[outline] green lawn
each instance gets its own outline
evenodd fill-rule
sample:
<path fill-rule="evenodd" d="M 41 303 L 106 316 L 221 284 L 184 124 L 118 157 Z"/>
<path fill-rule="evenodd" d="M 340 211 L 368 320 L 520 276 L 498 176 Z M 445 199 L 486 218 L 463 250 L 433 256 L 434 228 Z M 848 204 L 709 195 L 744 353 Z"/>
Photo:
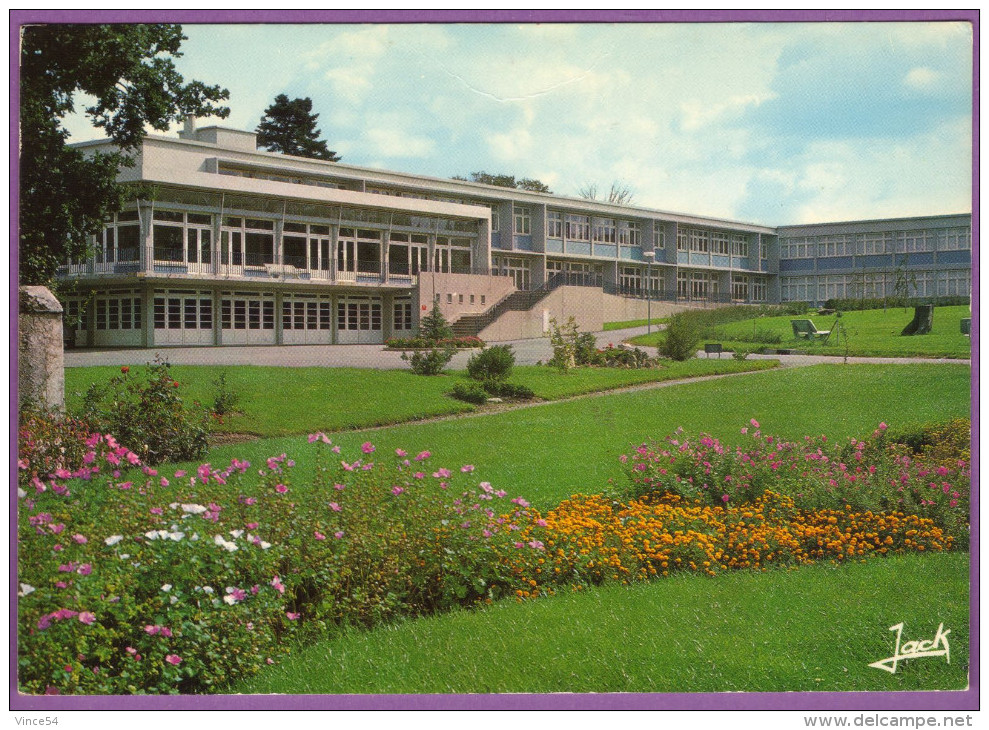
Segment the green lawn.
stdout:
<path fill-rule="evenodd" d="M 968 306 L 935 307 L 932 333 L 919 336 L 900 336 L 900 332 L 913 318 L 913 309 L 893 308 L 886 310 L 846 311 L 840 319 L 848 337 L 848 354 L 853 356 L 926 357 L 970 358 L 970 339 L 960 333 L 960 319 L 972 316 Z M 760 347 L 783 348 L 824 355 L 844 355 L 846 351 L 844 340 L 836 344 L 833 336 L 826 344 L 795 339 L 792 332 L 791 319 L 810 318 L 819 330 L 832 330 L 837 317 L 812 314 L 808 317 L 768 317 L 741 321 L 718 326 L 703 337 L 706 342 L 721 341 L 727 349 L 739 348 L 753 350 Z M 654 332 L 652 336 L 638 336 L 630 342 L 640 345 L 656 345 L 664 335 Z M 780 335 L 779 344 L 767 344 L 764 337 L 759 337 L 766 334 Z"/>
<path fill-rule="evenodd" d="M 236 413 L 216 426 L 218 431 L 270 437 L 368 427 L 420 420 L 425 418 L 474 411 L 477 407 L 446 396 L 456 381 L 466 376 L 461 371 L 434 377 L 421 377 L 404 370 L 373 370 L 346 368 L 295 368 L 236 366 L 217 367 L 197 366 L 171 366 L 171 373 L 185 388 L 183 394 L 188 400 L 211 404 L 216 394 L 215 382 L 221 372 L 226 374 L 227 389 L 240 397 Z M 662 369 L 579 368 L 565 375 L 550 367 L 528 366 L 514 368 L 511 381 L 529 386 L 540 398 L 548 400 L 644 383 L 771 368 L 776 362 L 756 361 L 698 360 L 670 364 Z M 69 410 L 77 408 L 91 382 L 104 382 L 121 373 L 118 367 L 66 368 L 66 393 Z M 134 366 L 132 376 L 142 369 Z"/>
<path fill-rule="evenodd" d="M 646 319 L 637 319 L 635 320 L 608 322 L 603 323 L 603 331 L 610 331 L 634 327 L 647 326 L 650 321 Z M 667 318 L 654 317 L 650 322 L 654 325 L 668 321 Z"/>
<path fill-rule="evenodd" d="M 613 479 L 623 478 L 618 456 L 650 437 L 662 438 L 680 426 L 690 431 L 705 430 L 733 444 L 744 438 L 738 431 L 753 418 L 761 422 L 763 431 L 792 438 L 823 433 L 834 439 L 869 433 L 883 420 L 896 429 L 970 414 L 970 368 L 965 365 L 841 365 L 837 364 L 745 374 L 723 379 L 548 404 L 479 417 L 394 426 L 368 432 L 334 434 L 333 439 L 353 456 L 362 442 L 372 440 L 381 455 L 401 447 L 413 453 L 427 449 L 434 454 L 431 464 L 450 468 L 469 463 L 476 466 L 478 478 L 522 496 L 543 510 L 576 492 L 598 493 Z M 213 449 L 206 459 L 217 465 L 235 457 L 259 463 L 272 454 L 289 453 L 303 471 L 311 466 L 313 449 L 299 436 L 223 446 Z"/>
<path fill-rule="evenodd" d="M 235 685 L 230 692 L 255 694 L 418 693 L 826 691 L 921 691 L 965 689 L 968 681 L 969 556 L 957 553 L 877 559 L 837 567 L 823 564 L 793 571 L 741 572 L 713 577 L 681 576 L 627 588 L 613 587 L 520 603 L 504 601 L 477 612 L 460 612 L 398 623 L 369 632 L 352 632 L 315 644 L 249 681 Z M 901 661 L 894 675 L 867 665 L 893 655 L 895 635 L 888 627 L 904 622 L 903 641 L 933 639 L 940 623 L 949 631 L 950 665 L 940 656 Z"/>

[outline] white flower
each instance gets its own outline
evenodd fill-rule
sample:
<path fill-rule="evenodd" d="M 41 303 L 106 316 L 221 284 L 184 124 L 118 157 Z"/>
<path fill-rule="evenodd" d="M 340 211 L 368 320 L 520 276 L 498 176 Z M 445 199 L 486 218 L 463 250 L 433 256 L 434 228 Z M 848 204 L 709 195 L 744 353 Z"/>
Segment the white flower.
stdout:
<path fill-rule="evenodd" d="M 17 491 L 18 495 L 18 498 L 22 499 L 27 496 L 27 492 L 21 488 L 19 486 Z"/>
<path fill-rule="evenodd" d="M 172 588 L 172 584 L 167 584 L 167 583 L 162 585 L 161 590 L 165 592 L 169 592 Z"/>
<path fill-rule="evenodd" d="M 226 540 L 220 535 L 216 535 L 214 538 L 214 543 L 218 546 L 222 547 L 228 551 L 231 552 L 238 550 L 237 545 L 232 542 Z"/>
<path fill-rule="evenodd" d="M 169 506 L 170 508 L 174 510 L 179 508 L 179 503 L 171 503 Z"/>
<path fill-rule="evenodd" d="M 223 598 L 223 601 L 229 605 L 234 605 L 236 602 L 236 598 L 232 595 L 228 595 Z"/>
<path fill-rule="evenodd" d="M 36 590 L 33 586 L 28 584 L 22 583 L 20 585 L 20 590 L 17 595 L 22 597 L 28 595 Z"/>
<path fill-rule="evenodd" d="M 214 592 L 211 586 L 203 586 L 202 589 L 205 593 L 210 594 Z"/>
<path fill-rule="evenodd" d="M 129 558 L 131 556 L 128 554 L 121 554 L 119 557 L 120 559 L 125 560 Z"/>
<path fill-rule="evenodd" d="M 234 538 L 239 538 L 244 532 L 244 530 L 240 529 L 236 530 L 231 530 L 230 533 Z"/>
<path fill-rule="evenodd" d="M 181 509 L 185 512 L 191 514 L 200 514 L 207 511 L 208 508 L 204 506 L 196 504 L 182 504 Z"/>
<path fill-rule="evenodd" d="M 105 539 L 105 545 L 111 546 L 116 544 L 123 540 L 123 535 L 114 535 Z"/>
<path fill-rule="evenodd" d="M 184 537 L 184 533 L 177 531 L 170 533 L 166 533 L 167 537 L 174 541 L 180 541 Z"/>
<path fill-rule="evenodd" d="M 173 594 L 170 598 L 170 604 L 174 604 L 178 601 L 178 597 L 174 595 Z"/>

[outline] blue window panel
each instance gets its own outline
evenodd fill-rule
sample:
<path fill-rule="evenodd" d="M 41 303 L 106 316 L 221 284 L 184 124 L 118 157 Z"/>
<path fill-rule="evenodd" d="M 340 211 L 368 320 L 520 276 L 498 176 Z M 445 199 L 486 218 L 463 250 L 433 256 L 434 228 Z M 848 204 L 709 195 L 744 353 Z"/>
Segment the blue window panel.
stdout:
<path fill-rule="evenodd" d="M 734 255 L 731 259 L 731 266 L 734 268 L 750 268 L 749 259 L 746 257 L 734 257 Z"/>
<path fill-rule="evenodd" d="M 491 232 L 491 244 L 493 248 L 501 248 L 501 232 Z"/>
<path fill-rule="evenodd" d="M 865 255 L 857 257 L 856 264 L 858 268 L 883 268 L 892 266 L 892 256 L 887 254 L 882 255 Z"/>
<path fill-rule="evenodd" d="M 621 251 L 621 258 L 626 260 L 639 261 L 644 261 L 644 258 L 642 254 L 642 250 L 637 248 L 623 248 Z"/>
<path fill-rule="evenodd" d="M 810 271 L 814 270 L 814 259 L 789 259 L 780 261 L 780 272 L 799 271 Z"/>
<path fill-rule="evenodd" d="M 681 264 L 686 264 L 690 263 L 689 254 L 688 252 L 677 251 L 677 262 Z"/>
<path fill-rule="evenodd" d="M 730 264 L 730 260 L 728 256 L 718 255 L 713 255 L 711 261 L 713 266 L 728 268 Z"/>
<path fill-rule="evenodd" d="M 938 259 L 939 263 L 956 264 L 971 264 L 971 250 L 959 250 L 957 251 L 946 251 L 938 252 Z"/>
<path fill-rule="evenodd" d="M 612 258 L 616 258 L 618 254 L 617 251 L 617 246 L 613 244 L 594 244 L 593 250 L 595 256 Z"/>
<path fill-rule="evenodd" d="M 563 253 L 563 244 L 562 240 L 554 239 L 548 239 L 546 242 L 546 252 L 553 253 Z"/>
<path fill-rule="evenodd" d="M 761 260 L 760 267 L 761 271 L 766 272 L 770 271 L 769 270 L 769 264 L 768 260 Z"/>
<path fill-rule="evenodd" d="M 696 265 L 708 265 L 709 261 L 709 257 L 708 254 L 700 253 L 690 253 L 690 258 L 689 263 Z"/>
<path fill-rule="evenodd" d="M 514 235 L 514 246 L 515 250 L 533 251 L 532 237 L 531 235 Z"/>
<path fill-rule="evenodd" d="M 591 246 L 590 242 L 568 241 L 566 245 L 566 249 L 567 253 L 583 255 L 592 255 Z"/>
<path fill-rule="evenodd" d="M 832 270 L 849 269 L 853 268 L 853 258 L 850 256 L 845 256 L 841 257 L 826 257 L 818 259 L 818 269 L 823 270 Z"/>
<path fill-rule="evenodd" d="M 923 252 L 919 253 L 912 253 L 901 256 L 903 264 L 909 267 L 918 266 L 929 266 L 934 264 L 934 254 L 931 252 Z"/>

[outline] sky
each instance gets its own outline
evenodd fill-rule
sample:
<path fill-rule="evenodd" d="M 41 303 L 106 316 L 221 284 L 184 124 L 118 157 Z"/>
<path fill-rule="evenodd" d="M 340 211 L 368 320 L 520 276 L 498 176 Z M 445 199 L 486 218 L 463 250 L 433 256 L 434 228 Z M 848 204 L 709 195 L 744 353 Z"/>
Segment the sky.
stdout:
<path fill-rule="evenodd" d="M 971 210 L 973 29 L 966 23 L 911 23 L 271 25 L 184 25 L 183 57 L 175 63 L 185 77 L 229 88 L 231 117 L 216 123 L 252 131 L 277 94 L 312 98 L 322 136 L 345 163 L 440 177 L 483 171 L 540 179 L 556 193 L 575 196 L 589 184 L 605 192 L 617 180 L 633 189 L 633 205 L 773 225 L 967 212 Z M 75 141 L 97 136 L 74 120 L 69 126 Z"/>

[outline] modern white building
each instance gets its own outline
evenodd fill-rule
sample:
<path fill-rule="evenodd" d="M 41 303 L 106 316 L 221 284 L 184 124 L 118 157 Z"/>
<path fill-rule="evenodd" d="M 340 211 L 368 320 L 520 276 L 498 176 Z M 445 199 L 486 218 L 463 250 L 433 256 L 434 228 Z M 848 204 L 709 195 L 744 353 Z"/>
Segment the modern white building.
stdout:
<path fill-rule="evenodd" d="M 72 285 L 64 307 L 75 346 L 110 347 L 381 343 L 390 337 L 412 335 L 420 317 L 435 301 L 460 331 L 493 340 L 542 335 L 550 317 L 576 316 L 584 329 L 682 306 L 803 300 L 816 304 L 833 297 L 881 296 L 905 291 L 911 296 L 967 295 L 971 287 L 971 219 L 969 215 L 801 226 L 773 227 L 373 169 L 257 151 L 254 133 L 188 124 L 178 137 L 148 136 L 121 181 L 142 185 L 143 197 L 107 223 L 90 259 L 66 263 L 58 274 Z M 109 140 L 78 144 L 83 151 L 108 149 Z"/>

